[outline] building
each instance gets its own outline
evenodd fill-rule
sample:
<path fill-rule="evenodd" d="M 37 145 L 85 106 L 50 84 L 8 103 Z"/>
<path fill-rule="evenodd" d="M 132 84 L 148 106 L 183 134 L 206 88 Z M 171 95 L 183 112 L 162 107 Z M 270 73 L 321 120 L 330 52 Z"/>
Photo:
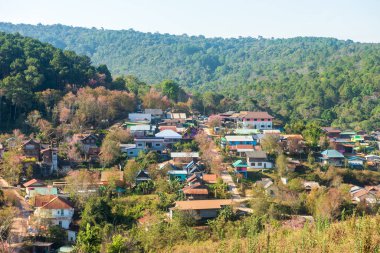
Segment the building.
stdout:
<path fill-rule="evenodd" d="M 196 219 L 200 220 L 205 219 L 211 219 L 217 217 L 219 211 L 223 208 L 227 206 L 233 206 L 233 201 L 229 199 L 212 199 L 208 200 L 176 201 L 175 203 L 175 207 L 171 208 L 169 214 L 170 218 L 173 218 L 173 213 L 179 211 L 192 212 Z"/>
<path fill-rule="evenodd" d="M 41 147 L 40 143 L 37 142 L 32 139 L 25 141 L 22 145 L 23 154 L 28 158 L 34 158 L 37 163 L 40 159 L 40 155 Z"/>
<path fill-rule="evenodd" d="M 89 159 L 97 159 L 100 152 L 100 141 L 98 136 L 94 134 L 90 133 L 88 134 L 74 134 L 73 138 L 73 142 L 77 144 L 80 150 L 84 155 L 86 160 Z"/>
<path fill-rule="evenodd" d="M 177 142 L 181 140 L 182 138 L 182 136 L 176 132 L 172 130 L 164 130 L 160 132 L 156 134 L 155 133 L 155 137 L 159 138 L 163 138 L 166 145 L 168 144 L 172 144 Z"/>
<path fill-rule="evenodd" d="M 248 168 L 261 169 L 269 169 L 273 168 L 273 163 L 269 161 L 265 152 L 263 151 L 254 151 L 252 152 L 246 152 L 246 156 Z"/>
<path fill-rule="evenodd" d="M 188 171 L 186 170 L 170 170 L 169 172 L 168 170 L 169 179 L 172 180 L 179 180 L 181 182 L 186 181 L 188 175 Z"/>
<path fill-rule="evenodd" d="M 159 153 L 160 153 L 166 148 L 165 143 L 165 139 L 162 137 L 136 137 L 134 141 L 135 141 L 136 148 L 141 150 L 148 151 L 153 150 L 151 151 L 156 151 Z"/>
<path fill-rule="evenodd" d="M 323 165 L 324 165 L 343 166 L 344 164 L 345 157 L 339 152 L 335 150 L 329 149 L 331 150 L 326 150 L 321 153 L 322 157 L 320 159 Z"/>
<path fill-rule="evenodd" d="M 182 190 L 183 194 L 184 194 L 186 199 L 207 199 L 209 195 L 208 187 L 202 183 L 201 182 L 197 182 L 197 183 L 192 184 L 184 187 Z"/>
<path fill-rule="evenodd" d="M 120 144 L 120 146 L 121 152 L 127 155 L 127 157 L 131 158 L 138 157 L 139 153 L 140 152 L 145 149 L 141 148 L 137 148 L 136 144 Z"/>
<path fill-rule="evenodd" d="M 322 127 L 323 132 L 325 133 L 327 137 L 331 139 L 334 138 L 339 138 L 341 132 L 342 131 L 336 128 L 330 127 Z"/>
<path fill-rule="evenodd" d="M 151 181 L 151 179 L 148 173 L 143 170 L 140 170 L 137 174 L 135 178 L 136 185 L 141 184 L 139 183 Z"/>
<path fill-rule="evenodd" d="M 270 115 L 266 112 L 259 112 L 241 111 L 237 116 L 238 123 L 240 123 L 245 127 L 262 130 L 265 129 L 272 129 L 273 127 L 273 121 L 274 117 Z"/>
<path fill-rule="evenodd" d="M 193 160 L 195 160 L 199 159 L 199 152 L 171 152 L 170 155 L 174 162 L 187 162 L 187 163 Z"/>
<path fill-rule="evenodd" d="M 142 122 L 151 123 L 152 119 L 152 115 L 148 113 L 129 113 L 128 116 L 129 121 L 132 122 Z"/>
<path fill-rule="evenodd" d="M 247 163 L 246 163 L 241 160 L 239 160 L 235 161 L 232 165 L 234 167 L 235 173 L 238 173 L 243 175 L 245 179 L 246 177 L 247 179 Z"/>
<path fill-rule="evenodd" d="M 48 170 L 48 174 L 52 174 L 53 172 L 58 170 L 58 149 L 49 147 L 50 148 L 48 148 L 41 150 L 41 156 L 42 160 L 41 165 L 47 167 L 49 171 Z"/>
<path fill-rule="evenodd" d="M 138 137 L 153 136 L 155 131 L 156 127 L 151 125 L 133 125 L 129 127 L 130 132 L 134 137 Z"/>
<path fill-rule="evenodd" d="M 39 200 L 35 202 L 37 204 L 34 212 L 34 216 L 39 224 L 46 224 L 59 225 L 61 228 L 68 229 L 73 217 L 74 212 L 74 208 L 72 204 L 62 197 L 56 196 L 52 197 L 50 196 L 43 199 L 48 200 L 47 202 L 42 200 L 40 202 Z"/>
<path fill-rule="evenodd" d="M 229 136 L 225 136 L 225 145 L 227 145 L 229 147 L 233 147 L 239 145 L 249 145 L 253 146 L 256 145 L 256 141 L 252 136 L 244 135 L 238 135 L 232 136 L 234 135 L 227 135 Z M 224 144 L 224 140 L 222 140 L 222 144 Z"/>
<path fill-rule="evenodd" d="M 150 114 L 151 116 L 152 121 L 158 121 L 162 119 L 164 114 L 162 109 L 145 109 L 144 112 L 146 114 Z"/>

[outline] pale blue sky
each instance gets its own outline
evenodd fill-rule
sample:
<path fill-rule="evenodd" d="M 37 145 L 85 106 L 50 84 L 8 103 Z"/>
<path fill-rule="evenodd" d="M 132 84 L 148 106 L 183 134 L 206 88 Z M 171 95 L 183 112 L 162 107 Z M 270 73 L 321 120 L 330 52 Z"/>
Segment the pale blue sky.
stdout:
<path fill-rule="evenodd" d="M 315 36 L 332 37 L 364 42 L 380 42 L 380 0 L 238 0 L 101 0 L 0 0 L 0 21 L 16 23 L 43 24 L 54 24 L 59 23 L 68 25 L 88 27 L 102 27 L 110 29 L 127 29 L 132 28 L 138 31 L 168 33 L 174 34 L 203 35 L 207 37 L 229 37 L 250 36 L 255 37 L 259 35 L 266 37 L 285 38 L 299 36 Z"/>

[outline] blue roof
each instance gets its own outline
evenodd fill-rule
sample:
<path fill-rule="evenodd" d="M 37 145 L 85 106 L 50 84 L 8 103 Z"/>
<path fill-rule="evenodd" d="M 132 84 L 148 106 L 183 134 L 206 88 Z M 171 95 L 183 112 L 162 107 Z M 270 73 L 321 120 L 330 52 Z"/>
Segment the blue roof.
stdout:
<path fill-rule="evenodd" d="M 322 155 L 327 157 L 330 158 L 344 158 L 344 156 L 339 152 L 335 150 L 331 149 L 330 150 L 326 150 L 321 153 Z"/>

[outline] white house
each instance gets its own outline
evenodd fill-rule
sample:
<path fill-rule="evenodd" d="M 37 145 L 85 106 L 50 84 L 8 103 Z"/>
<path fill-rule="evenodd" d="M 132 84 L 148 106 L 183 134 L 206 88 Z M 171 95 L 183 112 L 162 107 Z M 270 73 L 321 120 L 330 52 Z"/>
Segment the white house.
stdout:
<path fill-rule="evenodd" d="M 146 122 L 150 123 L 152 119 L 152 115 L 151 114 L 141 113 L 129 113 L 128 115 L 128 119 L 132 122 Z"/>
<path fill-rule="evenodd" d="M 259 112 L 241 111 L 237 117 L 238 121 L 242 123 L 243 127 L 248 127 L 261 130 L 266 129 L 272 129 L 273 126 L 272 122 L 274 118 L 274 117 L 270 115 L 266 112 Z"/>
<path fill-rule="evenodd" d="M 164 142 L 167 143 L 174 143 L 182 139 L 182 136 L 174 131 L 169 129 L 165 130 L 164 130 L 156 134 L 155 136 L 159 138 L 164 138 Z"/>
<path fill-rule="evenodd" d="M 144 149 L 140 148 L 137 148 L 136 144 L 120 144 L 120 146 L 121 152 L 126 154 L 128 158 L 129 157 L 136 157 L 140 154 L 138 153 Z"/>
<path fill-rule="evenodd" d="M 248 168 L 263 169 L 269 169 L 273 168 L 273 163 L 269 161 L 268 161 L 266 153 L 263 151 L 254 151 L 250 152 L 246 152 L 247 162 Z"/>
<path fill-rule="evenodd" d="M 163 151 L 165 148 L 165 140 L 164 138 L 154 137 L 136 137 L 135 140 L 136 147 L 137 149 L 146 150 L 151 150 L 159 152 Z"/>
<path fill-rule="evenodd" d="M 74 209 L 73 205 L 63 198 L 59 196 L 45 196 L 43 199 L 47 201 L 40 200 L 36 200 L 35 206 L 36 208 L 34 212 L 34 216 L 38 223 L 57 225 L 65 229 L 69 229 L 69 226 L 72 221 L 72 218 L 74 213 Z"/>

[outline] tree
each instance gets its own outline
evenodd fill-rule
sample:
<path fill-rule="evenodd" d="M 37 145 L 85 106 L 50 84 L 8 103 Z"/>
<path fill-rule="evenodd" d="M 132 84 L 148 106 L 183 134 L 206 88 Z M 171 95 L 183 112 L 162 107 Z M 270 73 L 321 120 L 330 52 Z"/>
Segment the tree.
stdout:
<path fill-rule="evenodd" d="M 156 90 L 152 88 L 146 93 L 146 94 L 141 97 L 144 108 L 156 108 L 164 110 L 166 110 L 170 105 L 171 104 L 167 96 L 162 95 L 161 93 Z"/>
<path fill-rule="evenodd" d="M 161 83 L 161 87 L 163 95 L 176 102 L 178 101 L 179 94 L 180 90 L 180 88 L 178 84 L 171 80 L 165 80 Z"/>
<path fill-rule="evenodd" d="M 302 133 L 307 143 L 313 148 L 317 147 L 320 140 L 320 137 L 322 133 L 322 131 L 319 125 L 315 123 L 312 122 L 307 124 L 304 131 Z"/>
<path fill-rule="evenodd" d="M 208 122 L 208 126 L 211 128 L 220 127 L 222 123 L 222 118 L 218 115 L 211 115 L 210 117 L 209 115 Z"/>
<path fill-rule="evenodd" d="M 279 142 L 279 138 L 277 135 L 269 134 L 265 134 L 260 143 L 263 150 L 268 153 L 272 155 L 273 155 L 277 154 L 281 152 L 281 148 L 278 142 Z"/>
<path fill-rule="evenodd" d="M 124 168 L 124 176 L 127 183 L 131 186 L 135 184 L 135 180 L 138 172 L 142 169 L 141 165 L 134 160 L 128 160 L 128 161 Z"/>
<path fill-rule="evenodd" d="M 106 251 L 108 253 L 116 253 L 129 252 L 131 247 L 130 243 L 128 239 L 119 234 L 112 236 L 112 240 L 111 243 L 107 244 Z"/>
<path fill-rule="evenodd" d="M 93 252 L 95 253 L 100 252 L 100 246 L 102 239 L 101 230 L 99 226 L 98 225 L 92 226 L 90 224 L 86 224 L 85 228 L 80 230 L 78 234 L 77 242 L 75 246 L 75 249 L 80 253 L 84 253 Z"/>
<path fill-rule="evenodd" d="M 288 164 L 286 155 L 282 154 L 280 154 L 276 159 L 276 167 L 278 175 L 281 177 L 285 176 L 287 173 L 287 164 Z"/>
<path fill-rule="evenodd" d="M 22 155 L 20 150 L 15 149 L 7 151 L 3 154 L 2 163 L 0 163 L 0 168 L 2 177 L 11 185 L 14 185 L 18 183 L 20 178 L 23 171 L 22 168 L 23 168 Z"/>

